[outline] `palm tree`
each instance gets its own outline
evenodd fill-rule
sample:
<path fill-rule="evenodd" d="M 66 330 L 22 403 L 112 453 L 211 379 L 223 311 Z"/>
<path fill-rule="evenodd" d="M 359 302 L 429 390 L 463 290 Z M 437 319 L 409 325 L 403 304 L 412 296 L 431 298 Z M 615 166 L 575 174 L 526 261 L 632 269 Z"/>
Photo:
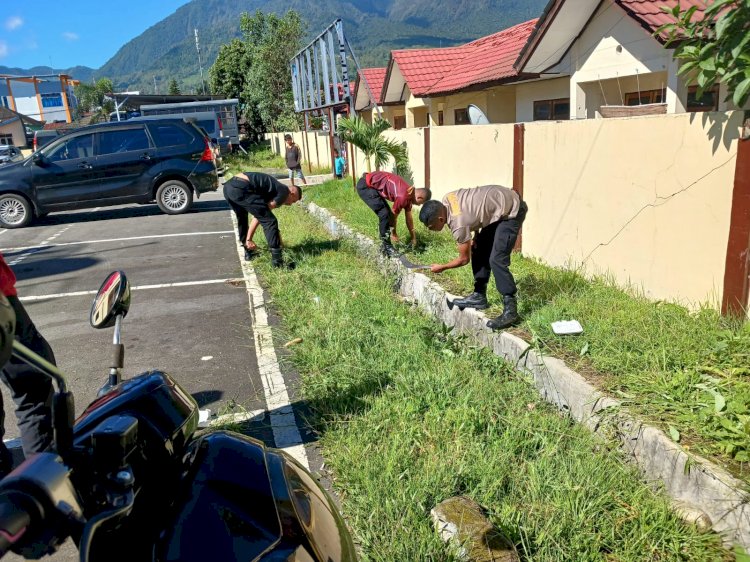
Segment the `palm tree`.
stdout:
<path fill-rule="evenodd" d="M 366 158 L 367 172 L 372 172 L 371 161 L 373 157 L 376 171 L 393 159 L 398 167 L 407 163 L 407 148 L 399 142 L 384 138 L 381 134 L 392 126 L 384 119 L 378 118 L 371 125 L 359 117 L 341 118 L 337 127 L 343 140 L 352 144 L 362 150 Z"/>

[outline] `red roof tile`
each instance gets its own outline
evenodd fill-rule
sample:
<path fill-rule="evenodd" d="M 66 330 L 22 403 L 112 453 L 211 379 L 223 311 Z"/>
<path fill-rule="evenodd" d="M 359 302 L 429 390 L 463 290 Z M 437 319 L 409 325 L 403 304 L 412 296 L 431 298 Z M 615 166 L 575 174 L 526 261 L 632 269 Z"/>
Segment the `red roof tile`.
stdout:
<path fill-rule="evenodd" d="M 384 67 L 380 68 L 368 68 L 362 69 L 358 78 L 360 82 L 363 77 L 367 80 L 367 84 L 372 92 L 372 101 L 376 102 L 380 99 L 386 73 L 387 69 Z"/>
<path fill-rule="evenodd" d="M 664 24 L 673 22 L 674 18 L 670 14 L 665 12 L 665 9 L 670 10 L 679 5 L 682 11 L 694 6 L 698 9 L 692 19 L 697 19 L 702 18 L 703 12 L 707 6 L 705 0 L 617 0 L 617 2 L 629 15 L 638 21 L 647 29 L 652 33 L 659 27 Z M 663 39 L 667 38 L 662 36 Z"/>
<path fill-rule="evenodd" d="M 455 91 L 468 87 L 515 77 L 519 74 L 513 65 L 531 33 L 538 20 L 534 19 L 472 42 L 462 47 L 466 54 L 449 72 L 429 88 L 429 93 L 433 95 Z"/>
<path fill-rule="evenodd" d="M 412 94 L 418 97 L 426 95 L 431 86 L 444 77 L 465 55 L 464 46 L 443 48 L 396 50 L 392 52 L 393 61 L 398 67 Z"/>
<path fill-rule="evenodd" d="M 413 95 L 418 97 L 446 93 L 463 89 L 468 87 L 515 77 L 518 73 L 513 65 L 538 20 L 534 19 L 461 46 L 444 48 L 396 50 L 392 52 L 393 61 L 398 67 Z"/>

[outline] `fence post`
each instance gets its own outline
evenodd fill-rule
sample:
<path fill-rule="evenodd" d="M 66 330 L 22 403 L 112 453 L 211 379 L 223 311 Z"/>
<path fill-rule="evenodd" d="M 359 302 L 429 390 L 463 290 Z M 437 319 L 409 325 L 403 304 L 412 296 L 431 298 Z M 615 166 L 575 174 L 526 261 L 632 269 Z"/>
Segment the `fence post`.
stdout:
<path fill-rule="evenodd" d="M 723 315 L 745 316 L 748 305 L 748 298 L 750 283 L 750 228 L 750 118 L 746 118 L 738 144 L 730 221 L 730 227 L 726 255 L 724 285 L 721 311 Z"/>
<path fill-rule="evenodd" d="M 430 188 L 431 184 L 430 165 L 430 128 L 425 126 L 424 131 L 424 150 L 425 172 L 425 188 Z"/>
<path fill-rule="evenodd" d="M 522 123 L 516 123 L 514 126 L 513 165 L 513 189 L 518 192 L 519 196 L 523 201 L 524 189 L 524 156 L 525 134 L 525 125 Z M 522 230 L 521 228 L 514 249 L 516 251 L 522 251 Z"/>
<path fill-rule="evenodd" d="M 309 144 L 308 129 L 308 114 L 304 112 L 304 126 L 303 141 L 303 145 L 305 148 L 308 165 L 308 173 L 311 174 L 312 172 L 312 168 L 310 158 Z"/>

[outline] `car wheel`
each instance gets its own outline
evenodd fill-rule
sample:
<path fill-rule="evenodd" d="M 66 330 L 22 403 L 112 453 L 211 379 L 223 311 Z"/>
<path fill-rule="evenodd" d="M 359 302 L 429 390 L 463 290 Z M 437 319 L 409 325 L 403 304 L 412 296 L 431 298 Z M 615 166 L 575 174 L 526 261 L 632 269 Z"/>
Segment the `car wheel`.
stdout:
<path fill-rule="evenodd" d="M 166 214 L 178 214 L 186 212 L 191 207 L 193 199 L 192 191 L 185 183 L 175 180 L 169 180 L 159 187 L 156 194 L 156 201 L 159 208 Z"/>
<path fill-rule="evenodd" d="M 22 196 L 11 194 L 0 195 L 0 227 L 11 229 L 24 227 L 30 223 L 33 217 L 32 208 L 28 201 Z"/>

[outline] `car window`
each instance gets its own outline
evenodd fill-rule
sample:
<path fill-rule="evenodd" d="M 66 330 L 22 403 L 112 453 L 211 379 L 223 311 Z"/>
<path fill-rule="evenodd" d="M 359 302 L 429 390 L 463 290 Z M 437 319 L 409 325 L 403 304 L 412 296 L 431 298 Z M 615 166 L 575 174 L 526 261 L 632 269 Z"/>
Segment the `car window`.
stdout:
<path fill-rule="evenodd" d="M 192 144 L 194 139 L 189 133 L 179 126 L 165 123 L 159 124 L 149 124 L 148 126 L 155 143 L 157 147 L 163 147 L 183 145 L 188 145 Z"/>
<path fill-rule="evenodd" d="M 71 138 L 57 144 L 51 145 L 49 150 L 45 150 L 44 155 L 52 162 L 93 157 L 93 134 L 87 134 Z"/>
<path fill-rule="evenodd" d="M 149 148 L 149 141 L 144 129 L 143 128 L 132 129 L 105 131 L 98 133 L 99 137 L 97 155 L 103 155 L 141 150 L 145 150 Z"/>

